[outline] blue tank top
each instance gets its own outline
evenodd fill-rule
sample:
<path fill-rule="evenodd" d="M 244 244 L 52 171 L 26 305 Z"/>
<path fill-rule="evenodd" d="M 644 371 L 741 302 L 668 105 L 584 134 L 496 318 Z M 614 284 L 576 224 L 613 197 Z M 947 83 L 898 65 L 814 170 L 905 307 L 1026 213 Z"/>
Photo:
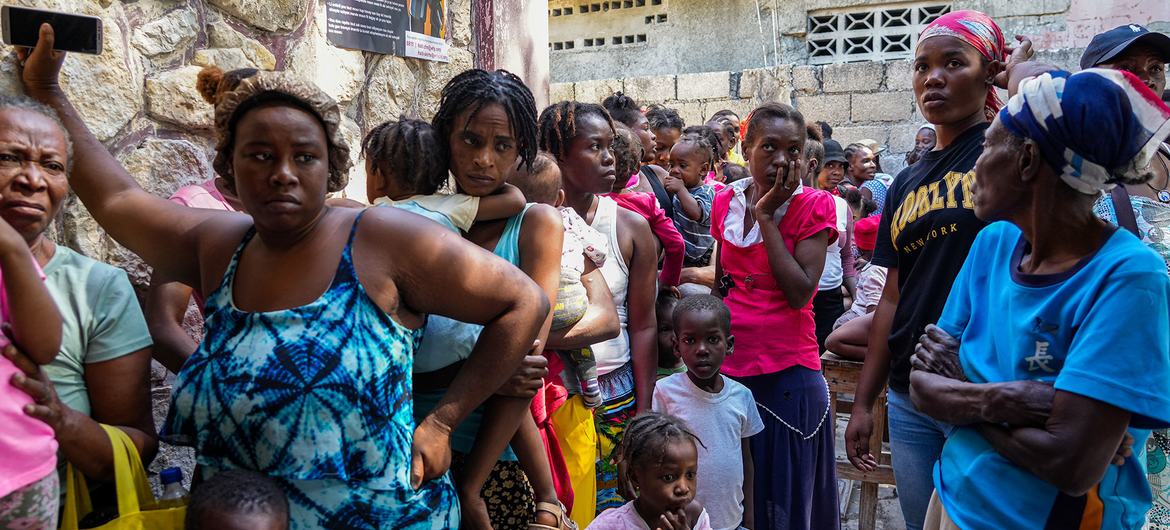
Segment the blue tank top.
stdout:
<path fill-rule="evenodd" d="M 422 507 L 434 488 L 442 487 L 439 481 L 428 482 L 417 492 L 410 487 L 409 473 L 413 430 L 411 366 L 422 330 L 405 329 L 377 306 L 358 280 L 352 257 L 353 238 L 361 216 L 356 217 L 331 285 L 319 298 L 302 307 L 266 312 L 243 312 L 233 303 L 233 284 L 242 251 L 255 234 L 250 229 L 235 252 L 220 285 L 206 300 L 205 338 L 177 376 L 165 430 L 169 437 L 194 445 L 199 463 L 218 469 L 237 468 L 248 469 L 289 480 L 334 479 L 348 486 L 387 491 L 403 501 L 403 510 Z"/>

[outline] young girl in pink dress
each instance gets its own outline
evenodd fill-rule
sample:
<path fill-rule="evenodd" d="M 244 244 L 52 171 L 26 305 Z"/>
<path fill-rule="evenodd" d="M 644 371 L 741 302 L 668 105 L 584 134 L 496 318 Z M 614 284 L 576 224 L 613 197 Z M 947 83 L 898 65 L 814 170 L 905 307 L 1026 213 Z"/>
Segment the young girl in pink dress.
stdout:
<path fill-rule="evenodd" d="M 712 211 L 712 234 L 719 244 L 716 265 L 717 288 L 731 312 L 735 351 L 724 363 L 723 372 L 750 388 L 765 424 L 764 431 L 752 438 L 751 447 L 755 468 L 755 522 L 758 528 L 827 529 L 839 528 L 832 429 L 827 386 L 822 375 L 811 302 L 824 267 L 827 246 L 837 238 L 835 204 L 830 194 L 800 185 L 807 167 L 801 160 L 807 135 L 803 115 L 786 104 L 768 103 L 751 112 L 745 127 L 744 150 L 752 178 L 734 182 L 716 196 Z"/>

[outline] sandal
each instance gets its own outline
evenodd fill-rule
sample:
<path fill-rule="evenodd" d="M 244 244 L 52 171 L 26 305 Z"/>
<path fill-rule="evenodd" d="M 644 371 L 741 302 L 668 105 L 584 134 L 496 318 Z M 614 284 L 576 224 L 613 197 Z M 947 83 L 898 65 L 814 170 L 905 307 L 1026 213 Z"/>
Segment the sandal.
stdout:
<path fill-rule="evenodd" d="M 553 515 L 557 521 L 557 526 L 551 526 L 532 523 L 528 525 L 528 530 L 578 530 L 577 524 L 566 515 L 566 509 L 562 503 L 558 502 L 556 504 L 545 502 L 536 502 L 536 512 L 544 512 Z"/>

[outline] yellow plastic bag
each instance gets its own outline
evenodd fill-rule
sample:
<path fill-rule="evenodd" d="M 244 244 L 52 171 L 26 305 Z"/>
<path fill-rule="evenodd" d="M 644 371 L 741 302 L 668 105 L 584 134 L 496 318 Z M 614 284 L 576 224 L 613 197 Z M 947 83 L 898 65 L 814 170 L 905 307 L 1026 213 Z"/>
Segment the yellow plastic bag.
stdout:
<path fill-rule="evenodd" d="M 186 507 L 160 508 L 152 492 L 138 452 L 129 436 L 118 428 L 102 425 L 110 439 L 113 449 L 116 490 L 119 516 L 114 520 L 95 528 L 103 530 L 183 530 Z M 84 476 L 69 464 L 66 474 L 66 497 L 60 525 L 60 530 L 78 530 L 79 519 L 92 511 L 92 504 Z"/>

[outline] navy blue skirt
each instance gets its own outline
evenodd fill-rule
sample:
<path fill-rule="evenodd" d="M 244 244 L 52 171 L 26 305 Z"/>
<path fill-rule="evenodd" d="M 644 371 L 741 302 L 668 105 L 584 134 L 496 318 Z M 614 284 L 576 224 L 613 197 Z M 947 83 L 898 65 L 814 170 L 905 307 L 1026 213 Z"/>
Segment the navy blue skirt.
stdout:
<path fill-rule="evenodd" d="M 764 430 L 750 440 L 755 473 L 754 482 L 755 521 L 757 529 L 788 530 L 834 530 L 840 528 L 836 479 L 832 413 L 827 412 L 829 405 L 827 384 L 821 372 L 798 366 L 772 374 L 735 378 L 752 392 L 764 424 Z"/>

